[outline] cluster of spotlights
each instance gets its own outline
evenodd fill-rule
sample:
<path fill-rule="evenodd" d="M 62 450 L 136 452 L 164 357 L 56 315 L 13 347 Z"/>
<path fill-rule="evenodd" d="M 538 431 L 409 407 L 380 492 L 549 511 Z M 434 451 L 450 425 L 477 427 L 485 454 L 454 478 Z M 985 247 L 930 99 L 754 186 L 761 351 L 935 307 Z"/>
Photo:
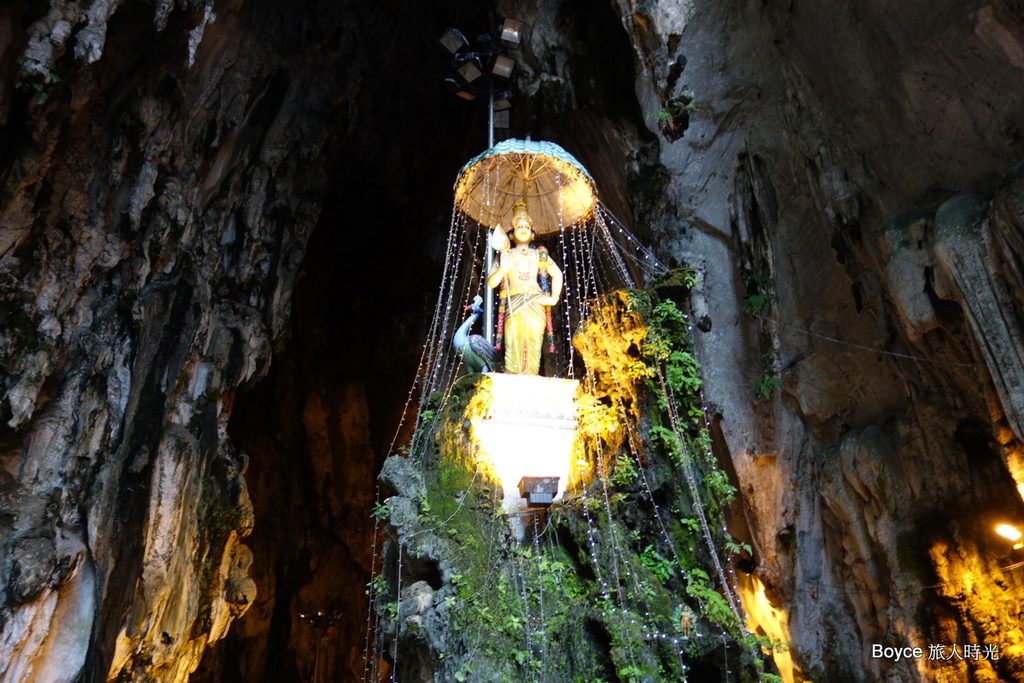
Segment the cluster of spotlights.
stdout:
<path fill-rule="evenodd" d="M 493 102 L 495 117 L 494 126 L 498 128 L 508 128 L 510 124 L 511 90 L 508 86 L 516 65 L 516 59 L 510 54 L 520 46 L 524 22 L 512 19 L 504 19 L 494 34 L 481 34 L 471 43 L 458 29 L 450 28 L 437 40 L 451 56 L 451 72 L 445 79 L 445 85 L 456 95 L 467 100 L 473 100 L 493 94 Z"/>

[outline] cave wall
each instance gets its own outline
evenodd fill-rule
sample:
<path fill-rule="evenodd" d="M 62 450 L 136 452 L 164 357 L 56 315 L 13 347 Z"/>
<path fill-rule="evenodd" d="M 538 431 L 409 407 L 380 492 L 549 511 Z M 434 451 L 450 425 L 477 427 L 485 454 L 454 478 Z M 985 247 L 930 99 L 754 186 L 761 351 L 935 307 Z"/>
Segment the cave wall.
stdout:
<path fill-rule="evenodd" d="M 0 680 L 186 680 L 208 644 L 224 636 L 230 622 L 250 606 L 259 590 L 248 573 L 254 555 L 241 540 L 255 523 L 244 475 L 249 459 L 227 435 L 237 389 L 253 385 L 266 374 L 274 344 L 281 345 L 290 327 L 292 295 L 307 241 L 320 215 L 329 188 L 330 156 L 367 111 L 355 95 L 368 55 L 353 48 L 355 30 L 373 24 L 348 5 L 282 7 L 274 3 L 23 3 L 0 9 L 3 86 L 2 114 L 3 422 L 2 650 Z M 373 139 L 358 142 L 376 151 Z"/>
<path fill-rule="evenodd" d="M 370 481 L 401 415 L 447 223 L 449 186 L 460 164 L 484 147 L 481 113 L 434 87 L 445 69 L 431 42 L 448 24 L 481 31 L 499 13 L 527 20 L 514 133 L 559 141 L 594 173 L 606 204 L 670 264 L 692 264 L 703 282 L 692 303 L 703 321 L 697 338 L 710 401 L 744 499 L 735 524 L 747 528 L 769 599 L 787 612 L 796 664 L 817 680 L 1021 680 L 1020 575 L 997 571 L 1017 557 L 990 533 L 995 519 L 1023 520 L 1020 382 L 1021 210 L 1018 164 L 1022 155 L 1022 11 L 1011 0 L 930 3 L 742 2 L 498 2 L 494 10 L 465 3 L 183 2 L 17 2 L 0 7 L 0 341 L 3 431 L 0 437 L 0 680 L 183 680 L 235 617 L 249 610 L 203 665 L 203 680 L 257 680 L 329 666 L 338 676 L 359 666 L 361 624 L 321 624 L 299 616 L 320 609 L 358 619 L 368 558 Z M 999 643 L 1004 659 L 986 664 L 878 661 L 867 656 L 874 643 Z M 778 379 L 782 387 L 759 399 L 752 388 L 760 378 Z M 770 303 L 761 319 L 743 312 L 757 294 Z"/>
<path fill-rule="evenodd" d="M 723 436 L 744 497 L 744 512 L 769 598 L 787 613 L 796 664 L 817 680 L 1020 680 L 1019 608 L 1002 600 L 1021 590 L 1021 576 L 999 570 L 1016 556 L 992 531 L 997 519 L 1021 520 L 1020 429 L 1013 427 L 1019 398 L 1019 276 L 1020 214 L 1008 220 L 1004 206 L 1019 195 L 1021 92 L 1008 84 L 1020 78 L 1020 9 L 1000 3 L 902 3 L 899 8 L 872 4 L 792 3 L 622 4 L 618 7 L 637 51 L 638 97 L 647 113 L 669 110 L 673 98 L 693 99 L 685 133 L 660 147 L 660 159 L 670 174 L 668 209 L 655 219 L 664 251 L 704 271 L 703 291 L 695 302 L 712 328 L 698 337 L 709 399 L 721 417 Z M 1003 649 L 1000 662 L 894 661 L 870 657 L 872 643 L 917 644 L 990 643 Z M 757 399 L 754 388 L 760 378 L 777 379 L 781 389 Z"/>

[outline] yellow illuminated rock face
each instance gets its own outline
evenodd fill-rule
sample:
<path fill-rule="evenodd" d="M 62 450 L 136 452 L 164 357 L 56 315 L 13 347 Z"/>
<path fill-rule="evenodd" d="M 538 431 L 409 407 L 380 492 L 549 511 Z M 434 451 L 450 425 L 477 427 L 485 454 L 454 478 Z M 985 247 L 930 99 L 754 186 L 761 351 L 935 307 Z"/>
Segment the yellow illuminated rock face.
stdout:
<path fill-rule="evenodd" d="M 640 347 L 647 335 L 647 330 L 638 314 L 631 311 L 626 301 L 628 294 L 620 291 L 606 295 L 594 303 L 588 316 L 573 339 L 573 344 L 583 358 L 588 372 L 587 394 L 593 399 L 612 405 L 620 405 L 636 420 L 639 415 L 639 388 L 636 376 L 631 370 L 640 360 Z M 609 440 L 608 445 L 614 451 L 625 436 L 622 432 L 616 434 L 605 428 L 601 436 Z"/>
<path fill-rule="evenodd" d="M 751 633 L 767 635 L 775 643 L 780 645 L 772 650 L 772 656 L 779 670 L 779 674 L 784 683 L 794 683 L 799 672 L 795 668 L 789 648 L 790 636 L 788 626 L 788 615 L 785 609 L 781 609 L 773 605 L 765 594 L 765 587 L 755 575 L 739 573 L 737 589 L 742 599 L 747 618 L 747 628 Z"/>
<path fill-rule="evenodd" d="M 992 531 L 979 529 L 982 533 L 976 535 L 963 527 L 952 537 L 930 537 L 929 554 L 938 581 L 931 586 L 921 589 L 944 608 L 950 619 L 938 620 L 928 632 L 932 641 L 946 646 L 946 661 L 928 660 L 923 667 L 939 680 L 1015 681 L 1024 679 L 1024 621 L 1024 554 L 991 537 Z M 959 654 L 953 653 L 952 644 L 958 645 Z"/>

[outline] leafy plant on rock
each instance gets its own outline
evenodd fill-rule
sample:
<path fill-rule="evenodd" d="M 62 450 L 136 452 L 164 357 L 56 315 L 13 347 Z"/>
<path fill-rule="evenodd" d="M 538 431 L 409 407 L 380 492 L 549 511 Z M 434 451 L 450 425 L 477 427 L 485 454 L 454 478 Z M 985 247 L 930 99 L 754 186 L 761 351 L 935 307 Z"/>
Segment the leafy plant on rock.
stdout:
<path fill-rule="evenodd" d="M 22 56 L 17 60 L 20 67 L 15 87 L 34 94 L 37 104 L 41 106 L 46 103 L 49 97 L 48 87 L 60 82 L 61 78 L 56 72 L 56 65 L 50 62 L 42 62 L 34 57 Z"/>
<path fill-rule="evenodd" d="M 756 379 L 754 383 L 753 390 L 755 397 L 760 400 L 769 397 L 777 390 L 781 390 L 783 386 L 782 378 L 767 376 Z"/>
<path fill-rule="evenodd" d="M 773 304 L 780 302 L 775 292 L 775 280 L 771 276 L 744 270 L 740 275 L 747 292 L 742 304 L 742 317 L 755 317 L 768 315 Z"/>

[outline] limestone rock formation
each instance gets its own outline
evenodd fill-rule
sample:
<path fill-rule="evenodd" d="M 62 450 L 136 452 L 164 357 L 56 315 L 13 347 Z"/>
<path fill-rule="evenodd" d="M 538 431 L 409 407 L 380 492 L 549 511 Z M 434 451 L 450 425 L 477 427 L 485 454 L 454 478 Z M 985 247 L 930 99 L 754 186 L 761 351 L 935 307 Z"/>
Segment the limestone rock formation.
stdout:
<path fill-rule="evenodd" d="M 1021 578 L 1019 553 L 991 532 L 997 521 L 1024 523 L 1021 302 L 1024 17 L 1011 0 L 883 3 L 532 0 L 440 3 L 243 0 L 15 0 L 0 11 L 0 681 L 185 681 L 256 681 L 361 676 L 367 611 L 364 589 L 374 567 L 373 480 L 401 418 L 436 280 L 454 172 L 485 145 L 480 112 L 437 87 L 446 66 L 432 42 L 447 25 L 483 32 L 498 14 L 525 19 L 513 133 L 558 141 L 589 168 L 608 206 L 668 265 L 696 268 L 697 341 L 718 452 L 741 490 L 729 527 L 754 547 L 750 569 L 773 613 L 784 615 L 796 669 L 813 680 L 1022 681 Z M 998 647 L 1001 658 L 892 660 L 870 656 L 872 644 Z M 425 623 L 444 586 L 403 586 L 402 618 Z"/>
<path fill-rule="evenodd" d="M 1020 157 L 1020 91 L 998 85 L 1020 71 L 1021 17 L 1001 2 L 979 7 L 953 2 L 937 5 L 906 4 L 883 17 L 875 7 L 793 3 L 729 4 L 617 3 L 638 55 L 638 98 L 649 113 L 688 89 L 698 105 L 682 138 L 661 145 L 660 160 L 673 178 L 657 231 L 678 259 L 705 267 L 704 288 L 714 326 L 698 340 L 710 399 L 722 417 L 722 432 L 742 492 L 760 577 L 770 601 L 787 614 L 795 664 L 812 680 L 1021 680 L 1016 634 L 1004 619 L 1019 619 L 1017 609 L 1000 604 L 1000 593 L 1021 591 L 1020 574 L 1001 570 L 1014 556 L 993 532 L 996 519 L 1021 519 L 1018 409 L 1019 207 L 1010 211 Z M 928 658 L 900 662 L 871 656 L 871 645 L 896 641 L 918 645 L 987 644 L 1004 652 L 999 662 Z M 784 390 L 754 402 L 750 389 L 760 377 L 779 378 Z M 1004 589 L 968 589 L 975 576 L 999 576 Z"/>
<path fill-rule="evenodd" d="M 0 678 L 5 681 L 187 680 L 209 642 L 221 637 L 256 596 L 246 572 L 252 556 L 242 541 L 255 523 L 244 475 L 246 460 L 226 436 L 233 394 L 264 376 L 272 342 L 287 329 L 291 294 L 302 252 L 319 210 L 323 165 L 315 162 L 326 134 L 297 138 L 299 121 L 327 114 L 330 90 L 292 86 L 274 48 L 261 60 L 238 59 L 287 38 L 271 27 L 248 24 L 230 8 L 201 5 L 53 2 L 42 8 L 19 3 L 0 9 L 0 63 L 4 64 L 2 221 L 3 331 L 3 550 L 0 556 L 0 622 L 3 632 Z"/>

